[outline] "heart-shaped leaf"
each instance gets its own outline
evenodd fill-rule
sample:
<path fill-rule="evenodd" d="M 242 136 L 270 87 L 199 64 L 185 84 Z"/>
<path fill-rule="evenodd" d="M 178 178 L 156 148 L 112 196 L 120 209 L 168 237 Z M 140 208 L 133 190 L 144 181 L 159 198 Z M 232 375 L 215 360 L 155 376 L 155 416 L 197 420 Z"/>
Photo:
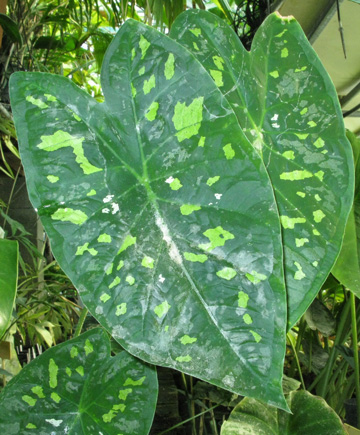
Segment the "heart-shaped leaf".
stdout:
<path fill-rule="evenodd" d="M 129 19 L 122 27 L 107 51 L 103 64 L 101 81 L 106 103 L 99 104 L 66 79 L 48 74 L 16 73 L 11 80 L 11 101 L 32 204 L 37 208 L 51 241 L 53 251 L 61 266 L 76 286 L 89 310 L 129 352 L 148 362 L 175 368 L 240 394 L 252 396 L 281 407 L 287 407 L 280 388 L 285 347 L 286 297 L 282 267 L 281 230 L 272 188 L 263 163 L 244 135 L 230 106 L 202 67 L 186 49 L 155 30 Z"/>
<path fill-rule="evenodd" d="M 270 407 L 256 400 L 249 398 L 243 399 L 234 409 L 230 415 L 229 419 L 222 425 L 221 431 L 221 435 L 247 435 L 251 434 L 262 435 L 300 435 L 309 434 L 326 435 L 330 434 L 335 435 L 346 435 L 346 433 L 340 419 L 334 411 L 327 404 L 324 399 L 312 395 L 306 391 L 293 391 L 287 397 L 287 401 L 291 410 L 292 414 Z"/>
<path fill-rule="evenodd" d="M 14 304 L 17 289 L 18 269 L 18 243 L 15 241 L 0 238 L 0 302 L 0 341 L 10 321 Z"/>
<path fill-rule="evenodd" d="M 253 41 L 251 52 L 247 52 L 234 32 L 220 19 L 214 15 L 203 11 L 189 10 L 178 17 L 171 29 L 170 36 L 188 48 L 207 70 L 232 107 L 247 136 L 262 157 L 272 182 L 283 229 L 285 272 L 288 296 L 288 327 L 294 325 L 311 303 L 329 273 L 340 250 L 345 224 L 351 207 L 353 195 L 353 167 L 351 150 L 346 137 L 340 108 L 335 89 L 328 75 L 295 19 L 272 14 L 266 19 L 257 32 Z"/>
<path fill-rule="evenodd" d="M 87 332 L 76 338 L 49 349 L 26 366 L 2 391 L 0 397 L 0 428 L 3 434 L 16 435 L 20 433 L 86 435 L 103 433 L 106 434 L 148 434 L 152 423 L 157 399 L 157 379 L 155 370 L 124 351 L 114 357 L 110 357 L 110 343 L 107 333 L 103 330 L 97 328 Z"/>

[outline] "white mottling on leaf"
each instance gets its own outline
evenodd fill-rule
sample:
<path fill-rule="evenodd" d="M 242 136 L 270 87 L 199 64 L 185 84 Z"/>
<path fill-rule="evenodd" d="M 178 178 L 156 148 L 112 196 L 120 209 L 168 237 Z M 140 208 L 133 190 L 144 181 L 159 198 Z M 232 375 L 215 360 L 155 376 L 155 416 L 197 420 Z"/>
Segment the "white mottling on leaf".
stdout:
<path fill-rule="evenodd" d="M 166 224 L 163 219 L 160 215 L 156 209 L 155 214 L 155 220 L 156 224 L 161 231 L 163 236 L 163 240 L 167 243 L 169 251 L 170 258 L 176 263 L 180 265 L 182 264 L 182 258 L 179 252 L 177 247 L 173 241 L 170 235 L 168 226 Z"/>

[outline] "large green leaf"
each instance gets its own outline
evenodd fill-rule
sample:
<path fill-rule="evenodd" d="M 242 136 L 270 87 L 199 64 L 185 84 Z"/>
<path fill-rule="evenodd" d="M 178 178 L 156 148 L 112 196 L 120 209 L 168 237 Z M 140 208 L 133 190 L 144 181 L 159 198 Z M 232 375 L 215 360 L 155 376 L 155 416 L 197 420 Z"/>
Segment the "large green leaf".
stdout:
<path fill-rule="evenodd" d="M 272 181 L 283 229 L 285 272 L 288 295 L 288 328 L 296 323 L 315 297 L 329 273 L 339 252 L 346 221 L 352 203 L 353 187 L 353 166 L 350 146 L 346 138 L 341 112 L 334 86 L 299 25 L 293 18 L 283 18 L 276 14 L 269 16 L 258 30 L 253 42 L 251 52 L 247 52 L 234 32 L 219 18 L 203 11 L 190 10 L 179 16 L 172 27 L 170 35 L 193 53 L 208 71 L 233 108 L 247 136 L 262 157 Z"/>
<path fill-rule="evenodd" d="M 342 247 L 338 258 L 332 270 L 333 275 L 345 286 L 351 290 L 356 295 L 360 298 L 360 223 L 360 164 L 359 160 L 360 146 L 360 140 L 352 133 L 348 132 L 348 137 L 352 146 L 354 156 L 355 168 L 355 193 L 353 206 L 349 215 L 345 231 Z"/>
<path fill-rule="evenodd" d="M 107 333 L 103 330 L 97 328 L 87 332 L 76 338 L 49 349 L 30 363 L 5 387 L 0 396 L 0 429 L 3 434 L 14 435 L 29 433 L 44 434 L 93 435 L 102 433 L 108 435 L 120 433 L 124 435 L 147 434 L 152 424 L 156 403 L 158 390 L 156 372 L 153 368 L 145 364 L 123 351 L 114 357 L 110 357 L 110 343 Z"/>
<path fill-rule="evenodd" d="M 10 321 L 14 304 L 17 289 L 18 267 L 18 242 L 0 238 L 0 302 L 0 341 Z"/>
<path fill-rule="evenodd" d="M 30 197 L 40 216 L 50 238 L 54 255 L 79 291 L 82 299 L 91 312 L 129 352 L 148 362 L 175 368 L 240 394 L 252 396 L 281 407 L 286 407 L 281 388 L 282 368 L 285 350 L 286 298 L 282 267 L 281 231 L 273 192 L 263 163 L 244 135 L 230 106 L 207 73 L 188 51 L 167 37 L 148 27 L 130 20 L 122 27 L 106 53 L 101 78 L 106 103 L 100 104 L 63 77 L 36 73 L 17 73 L 11 77 L 11 100 Z"/>
<path fill-rule="evenodd" d="M 337 415 L 327 404 L 324 399 L 312 395 L 305 391 L 293 391 L 287 397 L 287 401 L 292 412 L 292 414 L 270 407 L 256 400 L 249 398 L 243 399 L 234 409 L 230 415 L 229 419 L 222 425 L 221 431 L 221 435 L 302 435 L 306 434 L 329 435 L 346 435 L 346 433 L 340 419 Z"/>

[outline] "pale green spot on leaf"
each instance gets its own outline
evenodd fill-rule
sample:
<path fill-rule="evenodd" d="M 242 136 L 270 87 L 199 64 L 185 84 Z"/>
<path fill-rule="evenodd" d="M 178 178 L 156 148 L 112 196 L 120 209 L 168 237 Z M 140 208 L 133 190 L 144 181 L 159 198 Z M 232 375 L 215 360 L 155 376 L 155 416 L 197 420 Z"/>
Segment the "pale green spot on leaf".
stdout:
<path fill-rule="evenodd" d="M 257 332 L 250 330 L 250 332 L 253 336 L 256 342 L 259 343 L 262 338 Z"/>
<path fill-rule="evenodd" d="M 100 235 L 97 240 L 100 243 L 111 243 L 112 238 L 111 237 L 111 236 L 105 233 L 104 233 Z"/>
<path fill-rule="evenodd" d="M 307 68 L 307 66 L 303 66 L 303 67 L 295 69 L 294 71 L 297 72 L 301 72 L 306 70 Z"/>
<path fill-rule="evenodd" d="M 199 37 L 201 33 L 201 29 L 197 28 L 193 28 L 195 29 L 189 29 L 189 31 L 195 35 L 197 37 Z"/>
<path fill-rule="evenodd" d="M 318 265 L 318 261 L 315 261 L 311 264 L 315 267 L 319 266 Z"/>
<path fill-rule="evenodd" d="M 107 269 L 106 268 L 105 273 L 107 276 L 111 274 L 112 273 L 114 264 L 112 262 Z"/>
<path fill-rule="evenodd" d="M 314 229 L 313 230 L 313 234 L 316 236 L 320 236 L 320 232 L 318 230 Z"/>
<path fill-rule="evenodd" d="M 297 280 L 301 280 L 306 276 L 303 271 L 301 266 L 298 262 L 294 262 L 294 264 L 298 270 L 297 271 L 294 276 L 294 279 Z"/>
<path fill-rule="evenodd" d="M 132 275 L 128 275 L 125 280 L 131 287 L 135 282 L 135 278 Z"/>
<path fill-rule="evenodd" d="M 140 68 L 139 71 L 139 76 L 143 75 L 145 72 L 145 67 L 144 66 Z"/>
<path fill-rule="evenodd" d="M 323 181 L 324 173 L 323 171 L 318 171 L 318 172 L 314 174 L 320 181 Z"/>
<path fill-rule="evenodd" d="M 27 429 L 36 429 L 37 427 L 37 426 L 31 423 L 28 423 L 26 426 Z"/>
<path fill-rule="evenodd" d="M 28 404 L 30 406 L 34 406 L 36 404 L 37 400 L 37 399 L 30 397 L 32 396 L 27 395 L 23 395 L 22 398 L 22 400 Z"/>
<path fill-rule="evenodd" d="M 151 121 L 155 120 L 159 106 L 159 103 L 157 102 L 152 102 L 152 103 L 148 109 L 148 110 L 145 115 L 146 118 L 150 121 Z"/>
<path fill-rule="evenodd" d="M 118 398 L 125 401 L 126 400 L 128 395 L 132 392 L 132 389 L 130 388 L 126 388 L 128 389 L 120 390 L 119 393 Z"/>
<path fill-rule="evenodd" d="M 94 350 L 93 346 L 89 339 L 86 339 L 84 348 L 86 356 L 93 352 Z"/>
<path fill-rule="evenodd" d="M 208 178 L 207 182 L 205 183 L 209 186 L 211 186 L 217 182 L 220 178 L 220 176 L 216 176 Z"/>
<path fill-rule="evenodd" d="M 218 56 L 213 56 L 212 58 L 215 65 L 219 70 L 224 71 L 224 59 L 222 57 Z"/>
<path fill-rule="evenodd" d="M 90 196 L 88 197 L 96 195 L 96 190 L 92 189 L 87 193 L 87 196 Z"/>
<path fill-rule="evenodd" d="M 40 108 L 40 109 L 44 109 L 49 107 L 46 103 L 39 99 L 37 99 L 31 96 L 27 96 L 26 99 L 28 101 L 32 104 Z"/>
<path fill-rule="evenodd" d="M 304 140 L 310 135 L 307 133 L 295 133 L 295 134 L 299 139 Z"/>
<path fill-rule="evenodd" d="M 223 80 L 222 72 L 217 70 L 209 70 L 210 74 L 214 81 L 217 86 L 220 87 L 224 85 Z"/>
<path fill-rule="evenodd" d="M 251 273 L 246 273 L 246 276 L 248 280 L 254 284 L 258 284 L 258 283 L 267 279 L 266 275 L 259 273 L 255 271 L 251 271 Z"/>
<path fill-rule="evenodd" d="M 120 260 L 118 266 L 117 267 L 117 271 L 119 271 L 124 265 L 124 261 L 122 260 Z"/>
<path fill-rule="evenodd" d="M 98 251 L 96 249 L 92 248 L 88 248 L 89 244 L 88 242 L 83 245 L 78 247 L 76 252 L 75 254 L 76 256 L 80 256 L 84 254 L 85 252 L 89 252 L 92 256 L 96 256 L 98 253 Z"/>
<path fill-rule="evenodd" d="M 123 243 L 122 244 L 117 254 L 119 254 L 126 250 L 129 247 L 135 244 L 136 242 L 136 237 L 132 237 L 130 233 L 129 235 L 126 236 Z"/>
<path fill-rule="evenodd" d="M 146 376 L 143 376 L 143 377 L 137 380 L 133 380 L 132 378 L 128 377 L 125 381 L 123 385 L 124 386 L 141 386 L 144 382 L 146 378 Z"/>
<path fill-rule="evenodd" d="M 284 172 L 281 174 L 280 175 L 280 179 L 290 181 L 296 181 L 305 179 L 313 177 L 313 174 L 310 172 L 306 170 L 294 170 L 296 171 L 288 172 Z"/>
<path fill-rule="evenodd" d="M 57 183 L 55 182 L 59 181 L 59 177 L 57 176 L 52 175 L 48 175 L 47 178 L 50 183 Z"/>
<path fill-rule="evenodd" d="M 197 338 L 193 337 L 190 337 L 189 335 L 185 335 L 180 338 L 180 342 L 184 345 L 189 344 L 191 344 L 197 341 Z"/>
<path fill-rule="evenodd" d="M 55 388 L 57 387 L 57 383 L 58 367 L 54 360 L 54 359 L 51 358 L 49 361 L 49 367 L 48 365 L 49 375 L 49 385 L 51 388 Z"/>
<path fill-rule="evenodd" d="M 238 307 L 243 308 L 247 308 L 249 298 L 248 294 L 242 291 L 241 290 L 238 294 Z"/>
<path fill-rule="evenodd" d="M 61 400 L 61 398 L 56 392 L 52 392 L 50 396 L 53 401 L 57 403 L 59 403 Z"/>
<path fill-rule="evenodd" d="M 109 285 L 109 289 L 110 289 L 116 286 L 121 282 L 121 278 L 119 277 L 115 277 L 111 284 Z"/>
<path fill-rule="evenodd" d="M 164 73 L 167 80 L 170 80 L 174 75 L 175 70 L 174 67 L 175 61 L 174 56 L 171 52 L 165 64 L 165 68 Z"/>
<path fill-rule="evenodd" d="M 289 160 L 294 160 L 295 158 L 295 156 L 294 151 L 286 151 L 281 155 L 285 158 Z"/>
<path fill-rule="evenodd" d="M 319 149 L 320 148 L 324 147 L 325 143 L 323 139 L 320 136 L 314 143 L 315 147 Z"/>
<path fill-rule="evenodd" d="M 176 361 L 181 362 L 189 362 L 193 359 L 192 358 L 190 355 L 186 355 L 184 356 L 180 356 L 176 358 Z"/>
<path fill-rule="evenodd" d="M 309 242 L 309 239 L 305 238 L 295 238 L 296 247 L 300 247 L 304 246 L 304 244 Z"/>
<path fill-rule="evenodd" d="M 154 267 L 154 259 L 148 256 L 146 256 L 142 259 L 142 263 L 141 264 L 143 267 L 153 269 Z"/>
<path fill-rule="evenodd" d="M 189 215 L 195 211 L 197 211 L 201 209 L 201 207 L 199 206 L 187 204 L 185 204 L 181 206 L 180 209 L 182 215 Z"/>
<path fill-rule="evenodd" d="M 88 217 L 85 213 L 80 210 L 76 210 L 69 208 L 62 208 L 64 209 L 59 209 L 51 215 L 52 220 L 57 220 L 70 222 L 77 225 L 81 225 L 86 221 Z"/>
<path fill-rule="evenodd" d="M 299 191 L 295 193 L 302 198 L 305 198 L 306 194 L 303 192 Z"/>
<path fill-rule="evenodd" d="M 307 123 L 310 128 L 312 128 L 317 126 L 317 125 L 314 121 L 310 121 L 308 122 Z"/>
<path fill-rule="evenodd" d="M 283 31 L 275 36 L 276 38 L 280 38 L 286 33 L 288 29 L 284 29 Z"/>
<path fill-rule="evenodd" d="M 306 107 L 304 108 L 300 111 L 301 116 L 302 115 L 304 115 L 308 112 L 308 108 Z"/>
<path fill-rule="evenodd" d="M 278 78 L 279 76 L 279 72 L 276 70 L 273 71 L 268 74 L 274 78 Z"/>
<path fill-rule="evenodd" d="M 200 51 L 200 50 L 196 42 L 193 42 L 193 46 L 196 51 Z"/>
<path fill-rule="evenodd" d="M 218 227 L 211 229 L 206 230 L 203 234 L 208 238 L 210 242 L 205 244 L 201 244 L 200 243 L 199 248 L 209 252 L 217 247 L 222 246 L 224 246 L 225 242 L 228 240 L 234 239 L 234 235 L 228 231 L 224 230 L 221 226 L 218 226 Z"/>
<path fill-rule="evenodd" d="M 314 197 L 315 199 L 315 200 L 319 202 L 320 200 L 321 202 L 321 197 L 317 194 L 316 193 Z"/>
<path fill-rule="evenodd" d="M 203 117 L 203 103 L 204 97 L 195 98 L 187 107 L 185 102 L 183 103 L 178 102 L 175 107 L 174 111 L 174 115 L 172 119 L 175 129 L 179 132 L 176 135 L 179 142 L 181 142 L 186 139 L 188 139 L 197 134 L 200 128 Z"/>
<path fill-rule="evenodd" d="M 133 48 L 131 52 L 131 60 L 133 60 L 135 58 L 136 54 L 135 48 Z"/>
<path fill-rule="evenodd" d="M 78 354 L 78 349 L 74 346 L 73 346 L 70 351 L 70 354 L 71 358 L 75 358 Z"/>
<path fill-rule="evenodd" d="M 75 369 L 78 374 L 83 377 L 84 375 L 84 368 L 83 366 L 79 366 Z"/>
<path fill-rule="evenodd" d="M 126 303 L 122 303 L 118 305 L 117 304 L 115 315 L 118 316 L 126 314 L 127 310 L 127 305 Z"/>
<path fill-rule="evenodd" d="M 198 145 L 200 147 L 204 147 L 205 141 L 205 137 L 201 136 L 199 140 Z"/>
<path fill-rule="evenodd" d="M 237 274 L 235 270 L 234 269 L 229 267 L 226 267 L 221 270 L 217 272 L 216 273 L 217 276 L 224 279 L 229 280 L 233 279 L 236 275 Z"/>
<path fill-rule="evenodd" d="M 44 94 L 44 95 L 48 101 L 52 102 L 56 102 L 57 100 L 58 99 L 54 96 L 50 94 L 46 94 L 48 93 Z"/>
<path fill-rule="evenodd" d="M 81 122 L 81 119 L 77 114 L 73 112 L 72 116 L 73 116 L 75 120 L 79 122 L 80 120 Z"/>
<path fill-rule="evenodd" d="M 165 299 L 165 301 L 154 308 L 154 311 L 156 315 L 160 318 L 167 314 L 167 313 L 171 307 L 171 306 Z"/>
<path fill-rule="evenodd" d="M 209 258 L 204 254 L 199 254 L 199 255 L 192 253 L 188 252 L 184 252 L 184 257 L 187 261 L 204 263 Z"/>
<path fill-rule="evenodd" d="M 39 386 L 35 386 L 31 388 L 31 391 L 35 394 L 40 398 L 45 398 L 45 396 L 43 392 L 43 387 Z"/>
<path fill-rule="evenodd" d="M 51 135 L 45 136 L 41 136 L 41 143 L 37 147 L 42 150 L 49 152 L 56 151 L 60 149 L 69 147 L 72 148 L 73 152 L 76 156 L 75 160 L 80 166 L 84 173 L 87 175 L 98 172 L 103 170 L 102 168 L 98 168 L 91 164 L 85 156 L 83 146 L 82 144 L 85 139 L 84 137 L 78 137 L 68 134 L 70 133 L 60 130 Z"/>
<path fill-rule="evenodd" d="M 140 49 L 142 54 L 141 58 L 142 60 L 145 56 L 147 51 L 150 46 L 150 42 L 142 35 L 140 35 L 139 46 Z"/>
<path fill-rule="evenodd" d="M 286 47 L 282 49 L 281 52 L 281 58 L 285 58 L 288 57 L 288 50 Z"/>
<path fill-rule="evenodd" d="M 176 191 L 180 189 L 182 186 L 183 188 L 183 186 L 178 178 L 175 178 L 175 179 L 170 182 L 172 183 L 169 183 L 169 185 L 171 189 Z"/>
<path fill-rule="evenodd" d="M 243 317 L 244 322 L 248 325 L 253 323 L 252 317 L 248 314 L 244 314 Z"/>
<path fill-rule="evenodd" d="M 320 223 L 326 215 L 324 214 L 322 210 L 317 210 L 313 212 L 314 220 L 316 223 Z"/>
<path fill-rule="evenodd" d="M 105 293 L 104 293 L 100 296 L 100 300 L 104 303 L 105 303 L 112 298 L 111 297 L 109 294 Z"/>
<path fill-rule="evenodd" d="M 66 367 L 66 373 L 70 378 L 72 374 L 72 370 L 68 367 Z"/>
<path fill-rule="evenodd" d="M 107 413 L 102 415 L 102 418 L 105 423 L 110 423 L 111 421 L 117 414 L 116 410 L 112 409 Z"/>
<path fill-rule="evenodd" d="M 135 98 L 137 93 L 136 89 L 133 84 L 132 82 L 131 84 L 131 89 L 132 97 Z"/>
<path fill-rule="evenodd" d="M 143 88 L 144 95 L 147 95 L 154 87 L 155 89 L 156 81 L 155 76 L 153 73 L 149 79 L 144 81 Z"/>
<path fill-rule="evenodd" d="M 232 147 L 231 143 L 227 143 L 223 148 L 224 153 L 227 160 L 233 159 L 235 155 L 235 152 Z"/>
<path fill-rule="evenodd" d="M 291 218 L 287 216 L 280 216 L 281 223 L 284 229 L 294 229 L 295 224 L 305 223 L 307 219 L 303 218 Z"/>

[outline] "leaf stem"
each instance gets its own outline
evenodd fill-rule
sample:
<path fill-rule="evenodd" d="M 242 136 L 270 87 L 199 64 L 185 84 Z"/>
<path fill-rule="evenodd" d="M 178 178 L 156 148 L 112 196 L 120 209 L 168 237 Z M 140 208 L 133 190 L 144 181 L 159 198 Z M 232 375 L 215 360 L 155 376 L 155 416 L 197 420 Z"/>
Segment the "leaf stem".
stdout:
<path fill-rule="evenodd" d="M 82 330 L 88 312 L 87 308 L 84 307 L 81 312 L 76 328 L 74 335 L 74 338 L 79 336 Z"/>
<path fill-rule="evenodd" d="M 355 384 L 356 395 L 357 409 L 357 428 L 360 429 L 360 388 L 359 369 L 360 371 L 359 364 L 359 352 L 357 343 L 358 343 L 357 325 L 356 310 L 356 304 L 354 292 L 350 292 L 351 310 L 352 334 L 352 341 L 354 356 L 354 360 Z"/>
<path fill-rule="evenodd" d="M 297 351 L 295 345 L 294 347 L 293 339 L 294 339 L 289 332 L 287 335 L 289 341 L 295 357 L 296 363 L 298 369 L 299 375 L 303 389 L 306 390 L 306 388 L 302 374 L 300 363 L 298 357 Z"/>

